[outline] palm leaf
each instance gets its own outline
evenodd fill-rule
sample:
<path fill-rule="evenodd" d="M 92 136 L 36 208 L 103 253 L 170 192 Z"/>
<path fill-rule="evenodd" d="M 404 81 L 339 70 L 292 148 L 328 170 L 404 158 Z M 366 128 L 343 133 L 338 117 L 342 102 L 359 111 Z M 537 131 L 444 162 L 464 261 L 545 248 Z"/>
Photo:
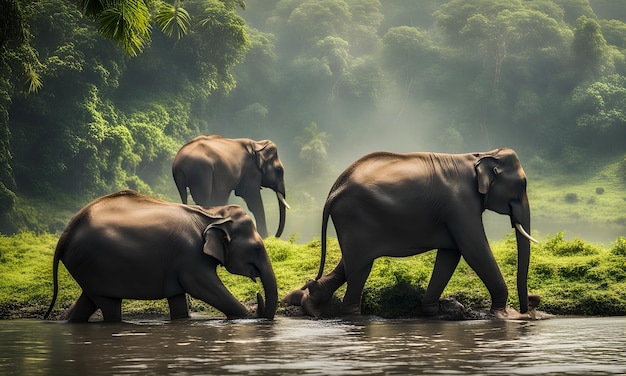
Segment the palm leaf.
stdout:
<path fill-rule="evenodd" d="M 163 33 L 170 37 L 174 36 L 178 40 L 185 35 L 186 35 L 191 24 L 191 18 L 188 12 L 178 4 L 174 6 L 163 2 L 158 9 L 155 16 L 155 20 L 160 27 Z"/>
<path fill-rule="evenodd" d="M 43 85 L 43 83 L 40 75 L 34 70 L 32 66 L 28 65 L 25 67 L 26 83 L 28 93 L 34 93 L 38 91 Z"/>
<path fill-rule="evenodd" d="M 150 25 L 150 12 L 144 0 L 122 0 L 116 2 L 100 13 L 98 31 L 104 36 L 121 44 L 124 48 L 131 56 L 135 56 L 142 51 L 149 39 Z"/>

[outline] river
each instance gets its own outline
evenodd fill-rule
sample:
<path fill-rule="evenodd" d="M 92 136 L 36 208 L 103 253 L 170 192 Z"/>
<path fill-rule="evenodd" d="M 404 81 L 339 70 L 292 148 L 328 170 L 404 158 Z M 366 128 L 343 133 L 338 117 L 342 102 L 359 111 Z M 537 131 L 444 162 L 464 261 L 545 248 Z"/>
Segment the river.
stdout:
<path fill-rule="evenodd" d="M 0 375 L 116 375 L 129 374 L 152 375 L 168 374 L 173 375 L 358 375 L 456 374 L 505 375 L 617 375 L 626 373 L 626 317 L 570 318 L 563 317 L 532 321 L 455 321 L 390 320 L 368 317 L 352 320 L 337 319 L 331 320 L 279 317 L 274 320 L 243 320 L 231 321 L 194 316 L 191 320 L 171 321 L 159 318 L 130 320 L 119 324 L 90 323 L 86 324 L 68 324 L 21 319 L 0 321 Z"/>

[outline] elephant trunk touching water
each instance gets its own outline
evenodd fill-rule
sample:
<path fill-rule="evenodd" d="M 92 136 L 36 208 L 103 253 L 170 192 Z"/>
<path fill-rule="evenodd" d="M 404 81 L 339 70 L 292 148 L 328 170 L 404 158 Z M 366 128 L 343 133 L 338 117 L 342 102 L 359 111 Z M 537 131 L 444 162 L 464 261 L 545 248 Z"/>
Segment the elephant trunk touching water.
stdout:
<path fill-rule="evenodd" d="M 511 217 L 512 224 L 516 229 L 516 239 L 518 252 L 517 285 L 518 295 L 521 313 L 526 313 L 528 310 L 528 291 L 527 282 L 530 257 L 530 241 L 538 242 L 528 234 L 531 230 L 530 225 L 530 210 L 526 193 L 519 202 L 511 203 L 512 212 Z"/>
<path fill-rule="evenodd" d="M 509 216 L 516 233 L 518 252 L 517 282 L 521 313 L 534 309 L 540 300 L 535 296 L 529 306 L 527 280 L 530 252 L 530 241 L 535 241 L 530 235 L 530 212 L 526 189 L 526 176 L 516 153 L 510 149 L 503 148 L 483 153 L 459 154 L 420 153 L 400 154 L 379 152 L 367 155 L 355 162 L 339 176 L 330 191 L 324 207 L 322 221 L 320 269 L 316 279 L 305 284 L 302 288 L 287 295 L 285 301 L 301 305 L 307 314 L 319 317 L 321 304 L 329 300 L 337 289 L 347 281 L 347 287 L 342 304 L 343 314 L 360 314 L 361 294 L 375 259 L 384 256 L 407 256 L 438 249 L 431 278 L 421 303 L 421 314 L 434 315 L 438 312 L 440 296 L 462 257 L 487 287 L 492 299 L 491 311 L 497 312 L 505 310 L 508 296 L 508 289 L 492 253 L 483 226 L 482 213 L 487 209 Z M 342 254 L 341 259 L 333 271 L 323 277 L 326 249 L 326 232 L 329 219 L 333 221 Z"/>

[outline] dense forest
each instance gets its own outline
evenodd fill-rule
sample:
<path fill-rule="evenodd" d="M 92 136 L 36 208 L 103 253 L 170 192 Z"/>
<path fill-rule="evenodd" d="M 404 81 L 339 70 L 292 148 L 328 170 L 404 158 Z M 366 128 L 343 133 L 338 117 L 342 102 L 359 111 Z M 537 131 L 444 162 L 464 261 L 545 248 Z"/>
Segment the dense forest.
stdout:
<path fill-rule="evenodd" d="M 468 152 L 507 146 L 516 149 L 526 167 L 538 173 L 579 174 L 606 161 L 620 161 L 614 173 L 626 184 L 626 2 L 607 0 L 289 0 L 240 1 L 232 0 L 118 0 L 111 9 L 91 9 L 96 0 L 0 0 L 0 233 L 10 233 L 24 229 L 59 231 L 74 210 L 99 195 L 126 188 L 178 201 L 171 175 L 171 162 L 179 147 L 201 133 L 275 140 L 286 168 L 288 199 L 294 208 L 319 205 L 338 171 L 363 154 L 374 150 Z M 145 16 L 119 30 L 111 30 L 106 22 L 130 9 Z M 58 223 L 47 217 L 61 212 Z"/>

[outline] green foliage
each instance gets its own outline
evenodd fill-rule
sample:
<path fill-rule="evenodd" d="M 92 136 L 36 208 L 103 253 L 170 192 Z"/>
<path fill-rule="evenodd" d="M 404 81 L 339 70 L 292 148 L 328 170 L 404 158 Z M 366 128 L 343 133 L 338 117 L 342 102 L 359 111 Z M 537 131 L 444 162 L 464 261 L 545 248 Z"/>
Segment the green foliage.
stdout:
<path fill-rule="evenodd" d="M 49 304 L 51 297 L 51 275 L 52 257 L 57 239 L 56 235 L 45 233 L 41 235 L 26 232 L 10 236 L 0 236 L 0 273 L 2 277 L 0 281 L 0 306 L 30 307 L 41 312 Z M 77 285 L 63 268 L 60 268 L 60 300 L 66 303 L 65 307 L 81 293 Z"/>
<path fill-rule="evenodd" d="M 571 241 L 565 241 L 565 232 L 559 232 L 552 238 L 545 242 L 543 249 L 548 251 L 557 256 L 591 255 L 599 253 L 599 249 L 588 243 L 587 243 L 580 239 L 576 239 Z"/>
<path fill-rule="evenodd" d="M 150 22 L 151 16 L 145 0 L 125 0 L 113 2 L 98 15 L 98 30 L 103 36 L 120 43 L 129 55 L 134 56 L 141 52 L 149 40 Z"/>
<path fill-rule="evenodd" d="M 615 242 L 614 246 L 611 249 L 611 251 L 614 255 L 619 256 L 626 256 L 626 238 L 624 237 L 619 237 Z"/>
<path fill-rule="evenodd" d="M 611 249 L 606 249 L 578 240 L 566 241 L 562 232 L 532 246 L 529 276 L 529 291 L 542 297 L 540 309 L 553 314 L 600 315 L 626 315 L 626 266 L 625 259 L 626 239 L 619 237 Z M 0 312 L 20 316 L 39 317 L 47 307 L 52 293 L 52 257 L 58 236 L 47 233 L 36 235 L 30 232 L 23 232 L 10 236 L 0 236 Z M 381 258 L 376 260 L 363 292 L 362 308 L 364 313 L 388 317 L 410 317 L 416 314 L 423 293 L 428 283 L 434 262 L 435 252 L 429 252 L 417 256 L 401 258 Z M 274 238 L 268 238 L 265 242 L 278 282 L 279 298 L 300 287 L 309 279 L 316 275 L 319 264 L 320 241 L 316 240 L 300 245 Z M 489 294 L 480 280 L 463 260 L 443 293 L 443 297 L 453 297 L 466 306 L 484 308 L 489 306 Z M 516 276 L 516 252 L 514 236 L 493 244 L 493 251 L 509 288 L 509 305 L 517 306 L 515 282 Z M 253 305 L 257 291 L 262 293 L 262 286 L 243 277 L 230 274 L 220 267 L 218 273 L 228 288 L 239 300 Z M 80 295 L 80 289 L 60 264 L 60 293 L 55 310 L 63 311 Z M 156 301 L 124 301 L 125 314 L 144 313 L 168 313 L 166 300 Z M 330 237 L 325 272 L 329 272 L 339 260 L 341 254 L 336 239 Z M 191 311 L 214 315 L 220 315 L 216 310 L 197 300 L 189 298 Z M 334 306 L 346 290 L 344 285 L 336 294 Z"/>
<path fill-rule="evenodd" d="M 609 315 L 619 315 L 624 314 L 623 300 L 626 296 L 623 289 L 626 285 L 626 266 L 623 257 L 616 257 L 620 249 L 623 238 L 618 238 L 612 249 L 603 249 L 578 239 L 567 241 L 562 232 L 548 238 L 537 247 L 533 247 L 529 283 L 534 280 L 539 283 L 531 285 L 532 291 L 542 296 L 542 306 L 544 310 L 558 314 Z"/>
<path fill-rule="evenodd" d="M 155 16 L 155 20 L 159 25 L 164 34 L 165 34 L 169 37 L 175 37 L 175 39 L 180 39 L 187 34 L 191 24 L 191 18 L 189 14 L 185 9 L 181 7 L 179 3 L 173 6 L 164 2 L 159 5 Z"/>

